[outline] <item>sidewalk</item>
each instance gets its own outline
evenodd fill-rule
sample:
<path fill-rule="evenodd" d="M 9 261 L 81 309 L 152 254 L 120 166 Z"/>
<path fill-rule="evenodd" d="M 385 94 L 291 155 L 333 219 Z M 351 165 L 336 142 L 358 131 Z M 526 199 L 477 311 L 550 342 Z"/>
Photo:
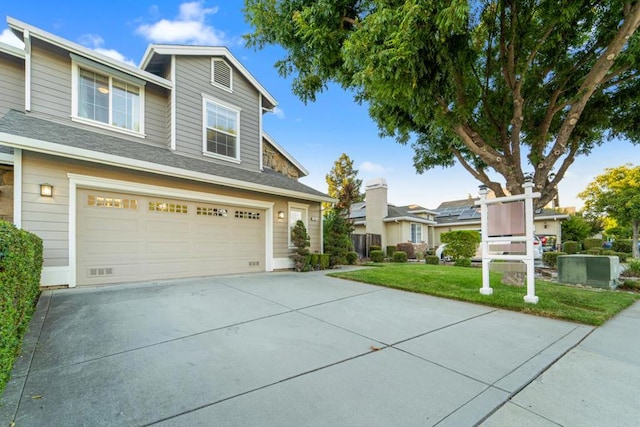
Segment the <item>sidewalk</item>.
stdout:
<path fill-rule="evenodd" d="M 522 426 L 632 426 L 640 424 L 640 301 L 596 330 L 520 392 L 513 397 L 483 423 L 485 427 L 515 425 Z"/>

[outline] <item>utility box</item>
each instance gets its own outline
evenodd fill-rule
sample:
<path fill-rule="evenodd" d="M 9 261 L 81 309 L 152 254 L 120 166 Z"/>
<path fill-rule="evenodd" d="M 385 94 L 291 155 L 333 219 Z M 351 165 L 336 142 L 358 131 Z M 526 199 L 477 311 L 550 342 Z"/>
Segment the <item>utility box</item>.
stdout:
<path fill-rule="evenodd" d="M 558 282 L 568 284 L 579 284 L 594 287 L 609 289 L 616 289 L 618 284 L 619 272 L 619 258 L 615 256 L 589 255 L 578 254 L 576 255 L 562 255 L 558 257 Z"/>

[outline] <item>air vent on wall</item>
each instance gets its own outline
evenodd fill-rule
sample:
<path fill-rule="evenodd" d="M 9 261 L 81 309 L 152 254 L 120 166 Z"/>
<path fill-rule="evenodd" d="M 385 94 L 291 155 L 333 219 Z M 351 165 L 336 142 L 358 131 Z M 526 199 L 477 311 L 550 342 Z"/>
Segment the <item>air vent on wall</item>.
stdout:
<path fill-rule="evenodd" d="M 230 66 L 224 61 L 219 59 L 212 60 L 212 65 L 213 83 L 220 86 L 230 90 L 232 89 L 232 70 Z"/>
<path fill-rule="evenodd" d="M 112 266 L 107 268 L 90 268 L 88 269 L 89 277 L 109 276 L 113 274 L 113 270 Z"/>

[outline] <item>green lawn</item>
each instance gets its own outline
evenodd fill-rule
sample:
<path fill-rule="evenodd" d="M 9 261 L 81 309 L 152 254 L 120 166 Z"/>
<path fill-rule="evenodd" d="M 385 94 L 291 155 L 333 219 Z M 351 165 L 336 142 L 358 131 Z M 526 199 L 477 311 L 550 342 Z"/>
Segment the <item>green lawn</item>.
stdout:
<path fill-rule="evenodd" d="M 638 299 L 640 295 L 626 292 L 574 287 L 540 280 L 536 280 L 536 294 L 539 298 L 538 304 L 524 303 L 523 298 L 526 293 L 526 287 L 517 287 L 500 284 L 501 274 L 492 272 L 490 276 L 491 286 L 494 290 L 493 295 L 486 296 L 479 293 L 482 283 L 481 268 L 471 268 L 408 263 L 410 264 L 387 264 L 360 270 L 332 273 L 332 276 L 377 285 L 486 305 L 524 313 L 599 326 Z"/>

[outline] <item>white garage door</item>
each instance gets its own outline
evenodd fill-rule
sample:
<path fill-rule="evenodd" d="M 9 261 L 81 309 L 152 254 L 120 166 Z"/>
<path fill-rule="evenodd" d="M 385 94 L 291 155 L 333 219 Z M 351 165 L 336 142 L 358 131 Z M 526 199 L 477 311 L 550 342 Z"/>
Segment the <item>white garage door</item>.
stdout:
<path fill-rule="evenodd" d="M 77 281 L 79 285 L 123 282 L 222 274 L 265 271 L 265 212 L 261 209 L 170 199 L 159 197 L 105 192 L 100 190 L 79 189 L 77 200 Z"/>

